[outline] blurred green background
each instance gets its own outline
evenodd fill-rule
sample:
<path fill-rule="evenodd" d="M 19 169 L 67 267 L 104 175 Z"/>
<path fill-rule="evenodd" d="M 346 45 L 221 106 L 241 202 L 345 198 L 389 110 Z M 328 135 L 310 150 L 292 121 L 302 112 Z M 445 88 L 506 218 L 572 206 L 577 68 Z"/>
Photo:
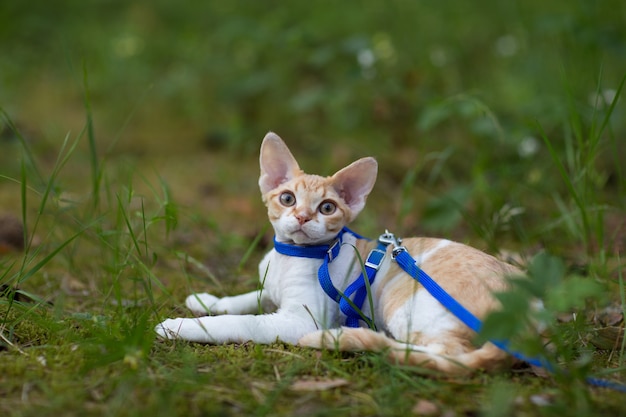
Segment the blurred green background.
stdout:
<path fill-rule="evenodd" d="M 99 1 L 6 1 L 0 7 L 0 104 L 39 155 L 54 154 L 68 132 L 77 136 L 86 125 L 88 105 L 92 112 L 98 153 L 103 157 L 168 158 L 154 165 L 158 171 L 190 168 L 198 158 L 218 155 L 239 169 L 253 187 L 244 190 L 256 199 L 256 158 L 261 137 L 270 129 L 280 134 L 303 160 L 306 171 L 329 174 L 358 156 L 375 155 L 382 163 L 378 197 L 398 202 L 401 184 L 424 183 L 429 193 L 448 192 L 453 200 L 490 219 L 509 204 L 545 218 L 546 198 L 566 189 L 541 136 L 548 138 L 572 177 L 590 165 L 579 156 L 590 155 L 595 175 L 585 186 L 608 192 L 598 202 L 623 205 L 622 165 L 626 121 L 621 100 L 613 111 L 599 147 L 584 148 L 603 120 L 626 72 L 626 4 L 622 1 L 420 1 L 289 2 L 267 1 Z M 424 214 L 426 226 L 440 232 L 458 225 L 452 216 L 441 216 L 442 208 L 435 200 Z M 204 175 L 221 184 L 238 185 L 236 169 L 202 173 L 202 162 L 190 176 Z M 16 175 L 15 155 L 6 151 L 0 161 L 9 175 Z M 2 147 L 10 150 L 12 133 L 3 120 Z M 404 200 L 391 217 L 409 213 L 415 207 Z M 414 221 L 405 225 L 412 233 Z"/>
<path fill-rule="evenodd" d="M 356 142 L 424 146 L 429 142 L 481 140 L 484 145 L 499 140 L 516 145 L 535 130 L 527 125 L 539 121 L 548 132 L 569 116 L 569 106 L 578 106 L 587 117 L 593 110 L 594 92 L 615 90 L 626 69 L 626 5 L 620 1 L 426 1 L 287 2 L 283 1 L 101 1 L 6 1 L 0 7 L 0 103 L 23 126 L 41 130 L 44 137 L 83 122 L 83 78 L 86 73 L 99 139 L 105 147 L 122 129 L 121 149 L 184 152 L 223 144 L 256 148 L 261 135 L 271 128 L 299 141 L 310 140 L 326 145 L 347 137 Z M 500 127 L 483 112 L 482 104 L 496 114 Z M 441 104 L 460 95 L 467 96 L 443 110 Z M 432 130 L 445 119 L 451 119 L 445 132 Z M 623 114 L 615 122 L 615 128 L 624 131 Z M 458 131 L 447 131 L 460 124 Z"/>

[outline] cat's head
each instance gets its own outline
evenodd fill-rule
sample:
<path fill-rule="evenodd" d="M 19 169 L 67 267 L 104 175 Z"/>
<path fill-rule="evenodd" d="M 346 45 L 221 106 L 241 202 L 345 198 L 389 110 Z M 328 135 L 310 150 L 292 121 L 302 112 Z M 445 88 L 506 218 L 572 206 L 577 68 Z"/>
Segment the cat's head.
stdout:
<path fill-rule="evenodd" d="M 328 178 L 304 173 L 282 139 L 271 131 L 265 137 L 261 146 L 260 159 L 261 174 L 259 181 L 260 190 L 278 241 L 303 245 L 312 245 L 330 242 L 342 228 L 353 220 L 363 208 L 367 197 L 374 185 L 377 173 L 377 164 L 374 158 L 361 158 Z"/>

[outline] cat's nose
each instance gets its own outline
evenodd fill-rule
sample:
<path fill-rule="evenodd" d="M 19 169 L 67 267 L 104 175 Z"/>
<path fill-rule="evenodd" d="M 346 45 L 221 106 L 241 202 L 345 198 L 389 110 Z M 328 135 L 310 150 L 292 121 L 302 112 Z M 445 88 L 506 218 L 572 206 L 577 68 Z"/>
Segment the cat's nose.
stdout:
<path fill-rule="evenodd" d="M 302 225 L 307 222 L 311 220 L 311 216 L 305 213 L 299 213 L 295 215 L 295 217 L 298 221 L 300 225 Z"/>

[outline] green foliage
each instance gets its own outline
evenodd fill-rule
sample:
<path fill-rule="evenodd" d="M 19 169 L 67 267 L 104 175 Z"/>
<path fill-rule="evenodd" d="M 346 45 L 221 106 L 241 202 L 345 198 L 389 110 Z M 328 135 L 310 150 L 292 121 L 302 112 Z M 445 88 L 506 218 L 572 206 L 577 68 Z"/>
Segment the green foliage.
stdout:
<path fill-rule="evenodd" d="M 485 321 L 480 333 L 481 342 L 489 340 L 510 341 L 510 349 L 546 364 L 561 386 L 561 394 L 565 400 L 578 397 L 583 392 L 586 381 L 595 372 L 592 363 L 592 351 L 589 342 L 593 337 L 593 329 L 591 324 L 585 317 L 586 307 L 599 304 L 605 297 L 605 287 L 587 277 L 575 276 L 567 276 L 565 266 L 561 260 L 544 252 L 536 256 L 528 267 L 528 277 L 512 277 L 510 281 L 511 289 L 496 295 L 503 308 L 490 314 Z M 584 411 L 581 415 L 587 415 L 591 400 L 585 396 L 583 403 L 578 401 Z M 565 314 L 571 315 L 572 320 L 560 323 L 558 319 Z M 538 307 L 536 300 L 542 300 L 546 303 Z M 554 405 L 555 410 L 565 405 Z"/>
<path fill-rule="evenodd" d="M 469 200 L 471 193 L 471 188 L 461 185 L 452 189 L 440 196 L 434 198 L 429 201 L 424 210 L 423 217 L 423 224 L 426 229 L 447 232 L 457 227 L 462 218 L 463 208 L 464 204 Z"/>

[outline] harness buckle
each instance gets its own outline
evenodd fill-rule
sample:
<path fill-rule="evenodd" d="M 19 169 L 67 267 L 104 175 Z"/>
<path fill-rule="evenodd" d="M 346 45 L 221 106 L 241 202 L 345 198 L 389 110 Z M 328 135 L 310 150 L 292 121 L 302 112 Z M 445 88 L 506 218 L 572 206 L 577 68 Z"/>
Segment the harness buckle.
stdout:
<path fill-rule="evenodd" d="M 328 261 L 328 262 L 332 262 L 334 259 L 339 253 L 340 246 L 341 244 L 341 239 L 337 237 L 329 247 L 327 251 Z"/>
<path fill-rule="evenodd" d="M 369 254 L 363 266 L 373 269 L 374 271 L 378 271 L 386 254 L 387 253 L 383 250 L 375 248 Z"/>

